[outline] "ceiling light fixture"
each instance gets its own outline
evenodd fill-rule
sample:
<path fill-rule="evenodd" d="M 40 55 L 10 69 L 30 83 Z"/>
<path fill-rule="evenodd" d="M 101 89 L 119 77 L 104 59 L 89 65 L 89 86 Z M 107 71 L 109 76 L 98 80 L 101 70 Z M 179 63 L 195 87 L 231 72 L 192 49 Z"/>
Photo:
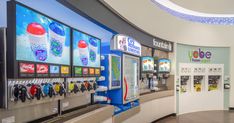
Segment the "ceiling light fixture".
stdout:
<path fill-rule="evenodd" d="M 234 25 L 234 14 L 213 14 L 198 12 L 187 9 L 184 8 L 175 4 L 169 0 L 150 0 L 161 9 L 169 13 L 174 16 L 190 21 L 203 23 L 208 24 L 214 24 L 219 25 L 217 24 L 224 25 Z"/>

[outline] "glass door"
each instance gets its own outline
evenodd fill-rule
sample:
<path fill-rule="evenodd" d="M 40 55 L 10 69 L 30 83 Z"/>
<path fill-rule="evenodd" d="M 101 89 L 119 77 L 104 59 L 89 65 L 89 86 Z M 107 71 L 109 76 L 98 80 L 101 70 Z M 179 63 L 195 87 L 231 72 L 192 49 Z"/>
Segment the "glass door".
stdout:
<path fill-rule="evenodd" d="M 140 62 L 138 57 L 136 57 L 129 55 L 123 54 L 123 80 L 123 102 L 124 104 L 135 100 L 139 98 L 139 76 L 140 66 Z"/>

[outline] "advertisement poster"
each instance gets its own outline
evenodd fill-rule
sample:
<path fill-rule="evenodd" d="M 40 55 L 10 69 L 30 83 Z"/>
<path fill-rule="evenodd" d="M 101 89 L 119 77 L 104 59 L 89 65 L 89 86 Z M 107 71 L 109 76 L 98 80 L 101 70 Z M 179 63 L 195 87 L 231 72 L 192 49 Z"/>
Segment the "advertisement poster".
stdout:
<path fill-rule="evenodd" d="M 112 81 L 111 85 L 114 86 L 120 86 L 121 78 L 121 57 L 113 56 L 111 56 L 111 68 L 112 66 L 111 73 L 111 80 L 112 78 L 111 83 Z"/>
<path fill-rule="evenodd" d="M 171 68 L 170 64 L 171 66 L 171 61 L 167 59 L 159 59 L 158 64 L 159 64 L 158 71 L 161 72 L 170 72 L 170 66 Z"/>
<path fill-rule="evenodd" d="M 202 90 L 202 83 L 204 76 L 194 76 L 194 91 L 197 92 L 201 92 Z"/>
<path fill-rule="evenodd" d="M 100 46 L 101 40 L 94 37 L 78 31 L 73 30 L 73 64 L 74 66 L 91 67 L 100 67 Z"/>
<path fill-rule="evenodd" d="M 48 63 L 70 65 L 70 28 L 54 20 L 49 18 L 29 9 L 17 4 L 16 5 L 16 60 L 23 61 L 39 62 L 46 63 Z"/>
<path fill-rule="evenodd" d="M 142 70 L 143 72 L 150 71 L 154 71 L 154 58 L 152 57 L 142 57 Z"/>
<path fill-rule="evenodd" d="M 218 83 L 219 84 L 221 80 L 219 79 L 221 78 L 218 74 L 217 76 L 215 75 L 212 75 L 208 76 L 208 91 L 215 91 L 219 89 L 218 87 Z"/>

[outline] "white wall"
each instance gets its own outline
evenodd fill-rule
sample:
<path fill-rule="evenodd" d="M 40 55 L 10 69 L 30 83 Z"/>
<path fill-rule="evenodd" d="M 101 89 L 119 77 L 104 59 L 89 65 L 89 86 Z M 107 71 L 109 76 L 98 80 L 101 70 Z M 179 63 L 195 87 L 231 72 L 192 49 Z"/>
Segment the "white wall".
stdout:
<path fill-rule="evenodd" d="M 230 59 L 232 64 L 234 61 L 234 35 L 233 37 L 234 31 L 234 26 L 216 25 L 210 25 L 187 21 L 173 16 L 160 9 L 156 6 L 149 0 L 102 0 L 107 4 L 113 9 L 119 13 L 122 17 L 145 31 L 155 36 L 168 40 L 178 43 L 193 45 L 202 46 L 227 47 L 231 47 L 231 53 Z M 222 4 L 216 3 L 210 4 L 213 6 L 209 6 L 209 1 L 205 2 L 201 0 L 195 1 L 197 0 L 183 0 L 179 1 L 173 0 L 175 2 L 185 7 L 189 7 L 193 9 L 200 10 L 203 12 L 211 12 L 218 13 L 226 12 L 228 13 L 233 12 L 234 4 L 229 0 L 219 1 L 221 0 L 215 0 L 211 2 L 222 2 Z M 231 65 L 230 75 L 231 79 L 231 85 L 232 87 L 230 91 L 230 107 L 234 107 L 234 65 Z"/>

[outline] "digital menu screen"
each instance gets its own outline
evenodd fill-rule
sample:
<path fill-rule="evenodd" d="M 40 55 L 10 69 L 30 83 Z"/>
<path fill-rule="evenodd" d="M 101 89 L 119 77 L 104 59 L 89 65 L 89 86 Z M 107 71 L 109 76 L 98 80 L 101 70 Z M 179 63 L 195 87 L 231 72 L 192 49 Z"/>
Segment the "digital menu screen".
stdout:
<path fill-rule="evenodd" d="M 95 68 L 100 68 L 100 50 L 101 40 L 97 38 L 79 31 L 75 30 L 73 30 L 73 66 L 77 67 L 76 66 L 88 68 L 90 67 Z M 94 69 L 94 73 L 93 71 L 91 71 L 92 73 L 89 74 L 94 75 L 95 71 Z M 86 73 L 84 74 L 85 71 L 83 71 L 83 75 L 86 75 Z"/>
<path fill-rule="evenodd" d="M 171 66 L 171 61 L 168 59 L 159 59 L 158 62 L 158 72 L 170 72 Z"/>
<path fill-rule="evenodd" d="M 152 57 L 143 57 L 141 58 L 142 66 L 142 72 L 153 72 L 154 70 L 154 58 Z"/>
<path fill-rule="evenodd" d="M 36 62 L 49 63 L 60 64 L 69 65 L 70 63 L 70 29 L 69 27 L 58 22 L 54 20 L 40 14 L 34 11 L 20 5 L 16 4 L 16 60 L 29 61 Z"/>

